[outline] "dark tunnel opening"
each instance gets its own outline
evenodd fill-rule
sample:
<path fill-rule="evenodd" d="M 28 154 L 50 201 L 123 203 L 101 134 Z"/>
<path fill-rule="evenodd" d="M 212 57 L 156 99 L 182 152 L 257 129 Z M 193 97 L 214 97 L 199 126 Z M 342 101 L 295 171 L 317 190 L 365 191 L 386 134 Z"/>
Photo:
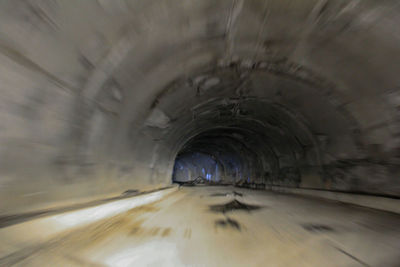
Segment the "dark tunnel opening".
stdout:
<path fill-rule="evenodd" d="M 220 169 L 223 167 L 219 161 L 213 156 L 205 153 L 199 152 L 186 152 L 186 153 L 178 155 L 175 161 L 172 180 L 176 183 L 185 183 L 193 181 L 198 180 L 216 183 L 220 182 L 221 173 Z"/>
<path fill-rule="evenodd" d="M 207 118 L 207 122 L 213 127 L 189 139 L 183 146 L 176 157 L 173 175 L 173 181 L 201 181 L 214 184 L 230 184 L 264 189 L 266 185 L 280 185 L 298 187 L 301 182 L 301 171 L 319 168 L 316 151 L 312 149 L 304 150 L 304 143 L 312 144 L 303 129 L 299 128 L 299 122 L 288 116 L 287 111 L 280 111 L 281 107 L 255 99 L 234 99 L 214 102 L 203 108 L 205 114 L 214 114 L 214 118 Z M 210 180 L 207 174 L 216 178 Z M 201 171 L 204 167 L 206 174 Z"/>

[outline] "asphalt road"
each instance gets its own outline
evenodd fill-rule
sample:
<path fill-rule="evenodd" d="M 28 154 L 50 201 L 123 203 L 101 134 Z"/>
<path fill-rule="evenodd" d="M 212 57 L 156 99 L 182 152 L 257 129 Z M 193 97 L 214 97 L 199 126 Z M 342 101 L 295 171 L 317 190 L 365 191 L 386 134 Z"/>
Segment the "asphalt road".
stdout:
<path fill-rule="evenodd" d="M 183 187 L 157 201 L 91 224 L 64 231 L 41 242 L 29 244 L 24 248 L 0 259 L 0 266 L 283 266 L 322 266 L 371 266 L 394 267 L 400 266 L 400 215 L 317 199 L 269 192 L 229 187 L 200 187 Z M 39 228 L 32 231 L 42 231 Z"/>

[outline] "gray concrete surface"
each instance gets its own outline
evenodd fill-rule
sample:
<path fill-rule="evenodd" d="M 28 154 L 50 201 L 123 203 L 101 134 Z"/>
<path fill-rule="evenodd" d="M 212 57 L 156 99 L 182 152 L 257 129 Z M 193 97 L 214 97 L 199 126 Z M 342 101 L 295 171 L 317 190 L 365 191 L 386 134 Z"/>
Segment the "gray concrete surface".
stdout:
<path fill-rule="evenodd" d="M 400 216 L 370 209 L 366 209 L 290 195 L 230 187 L 183 187 L 159 200 L 90 224 L 75 225 L 75 228 L 45 238 L 40 242 L 32 242 L 9 256 L 0 258 L 0 266 L 173 266 L 280 266 L 284 267 L 317 266 L 371 266 L 394 267 L 399 266 L 400 234 Z M 22 236 L 48 231 L 50 219 L 54 217 L 49 217 L 47 221 L 36 225 L 34 230 L 31 222 L 24 223 L 27 230 L 31 224 L 30 232 L 19 231 L 12 236 L 8 236 L 9 240 L 16 240 Z M 230 206 L 223 205 L 235 200 L 242 204 Z"/>
<path fill-rule="evenodd" d="M 360 206 L 368 208 L 376 209 L 395 213 L 400 214 L 400 199 L 396 198 L 391 198 L 379 196 L 368 195 L 349 193 L 328 191 L 324 190 L 318 190 L 299 188 L 292 188 L 277 186 L 270 186 L 266 189 L 276 192 L 283 193 L 296 194 L 298 195 L 319 198 L 326 200 L 330 200 L 347 204 L 351 204 Z"/>

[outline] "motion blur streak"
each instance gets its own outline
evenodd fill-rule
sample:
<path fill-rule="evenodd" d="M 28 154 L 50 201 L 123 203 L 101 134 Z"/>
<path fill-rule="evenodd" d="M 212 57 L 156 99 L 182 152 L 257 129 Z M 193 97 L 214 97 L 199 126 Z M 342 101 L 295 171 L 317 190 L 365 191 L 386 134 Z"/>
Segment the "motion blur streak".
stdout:
<path fill-rule="evenodd" d="M 120 251 L 114 254 L 104 262 L 109 266 L 121 267 L 140 266 L 157 266 L 176 267 L 187 266 L 180 262 L 179 253 L 178 255 L 176 245 L 174 242 L 158 241 L 151 241 L 146 243 L 140 247 L 136 248 L 132 248 Z M 157 256 L 153 257 L 155 252 L 157 252 Z"/>
<path fill-rule="evenodd" d="M 136 207 L 148 204 L 160 199 L 163 194 L 160 192 L 155 192 L 148 195 L 140 196 L 136 198 L 122 200 L 109 203 L 73 212 L 57 215 L 50 218 L 59 224 L 70 227 L 77 226 L 83 226 L 89 223 L 97 221 L 102 219 L 111 217 L 120 213 L 127 211 Z"/>
<path fill-rule="evenodd" d="M 398 0 L 62 0 L 1 0 L 0 5 L 0 266 L 294 266 L 369 266 L 400 267 L 400 5 Z"/>

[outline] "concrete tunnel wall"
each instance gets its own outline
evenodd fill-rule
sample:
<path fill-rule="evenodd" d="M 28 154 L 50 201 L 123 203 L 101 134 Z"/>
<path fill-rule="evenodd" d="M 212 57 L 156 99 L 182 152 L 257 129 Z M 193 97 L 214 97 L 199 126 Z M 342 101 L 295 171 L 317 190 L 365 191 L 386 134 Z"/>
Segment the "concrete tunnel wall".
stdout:
<path fill-rule="evenodd" d="M 95 0 L 13 1 L 0 2 L 0 117 L 0 213 L 12 213 L 42 208 L 55 204 L 97 198 L 120 193 L 128 189 L 150 189 L 170 184 L 175 157 L 183 153 L 212 153 L 225 167 L 223 180 L 237 183 L 235 164 L 254 182 L 259 183 L 400 196 L 399 168 L 400 108 L 399 72 L 400 52 L 400 7 L 395 0 L 380 1 L 308 0 L 245 1 L 241 0 L 163 1 Z"/>

